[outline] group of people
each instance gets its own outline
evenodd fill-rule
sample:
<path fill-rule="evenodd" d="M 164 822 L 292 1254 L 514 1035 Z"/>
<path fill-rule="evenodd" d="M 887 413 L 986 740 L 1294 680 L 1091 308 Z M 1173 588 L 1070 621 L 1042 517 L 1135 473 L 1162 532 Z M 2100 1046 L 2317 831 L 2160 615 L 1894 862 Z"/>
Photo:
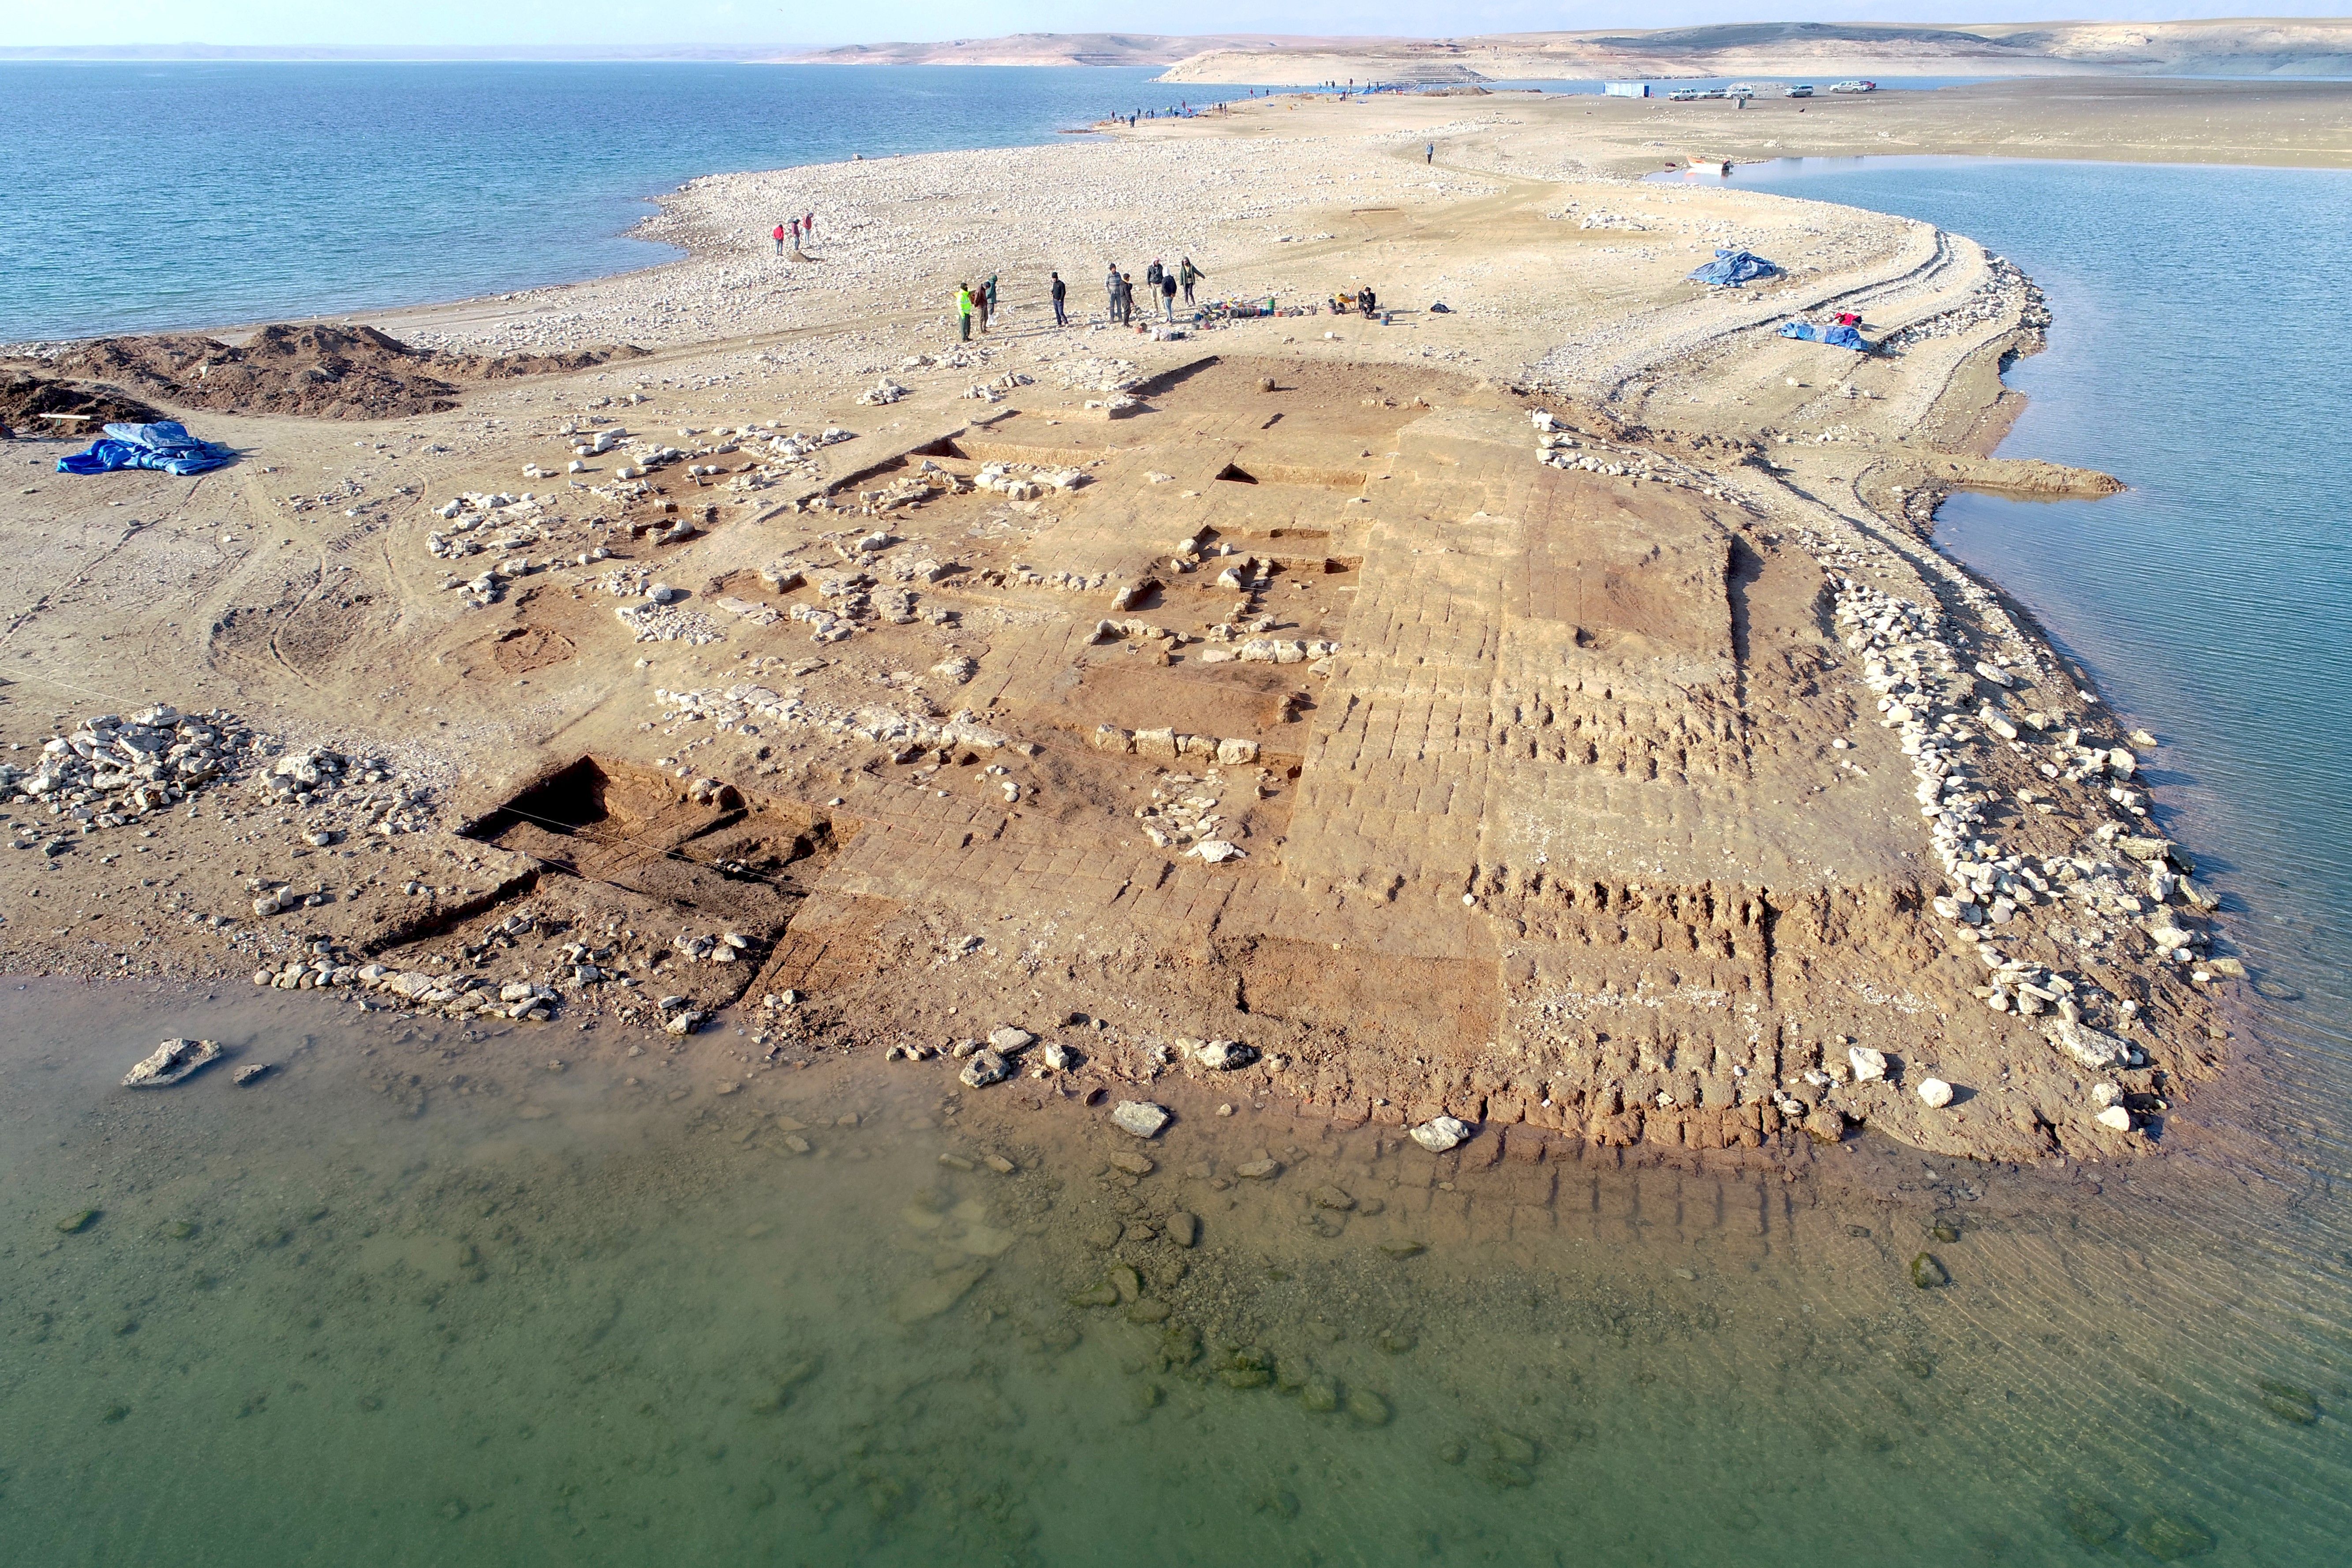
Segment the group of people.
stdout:
<path fill-rule="evenodd" d="M 976 289 L 969 284 L 959 284 L 954 305 L 960 321 L 960 341 L 971 342 L 974 315 L 980 318 L 980 329 L 984 334 L 997 311 L 999 279 L 993 274 Z M 1057 315 L 1060 302 L 1058 274 L 1055 278 Z"/>
<path fill-rule="evenodd" d="M 1147 267 L 1144 286 L 1147 296 L 1158 296 L 1165 320 L 1172 324 L 1178 298 L 1189 306 L 1194 302 L 1194 287 L 1207 276 L 1186 256 L 1172 268 L 1156 258 Z M 981 331 L 985 333 L 998 309 L 999 277 L 992 275 L 982 286 L 958 285 L 954 302 L 961 341 L 971 342 L 975 316 Z M 1109 320 L 1115 325 L 1132 325 L 1135 316 L 1135 286 L 1131 277 L 1111 263 L 1104 279 Z M 1067 285 L 1056 270 L 1049 273 L 1049 292 L 1056 327 L 1067 327 Z"/>
<path fill-rule="evenodd" d="M 772 233 L 778 255 L 786 255 L 786 242 L 789 237 L 792 251 L 800 251 L 804 241 L 813 239 L 814 225 L 814 212 L 791 219 L 787 225 L 778 225 Z"/>
<path fill-rule="evenodd" d="M 1157 258 L 1146 268 L 1145 288 L 1147 297 L 1158 296 L 1166 321 L 1173 323 L 1175 304 L 1180 294 L 1186 306 L 1193 303 L 1193 287 L 1207 275 L 1184 256 L 1174 268 L 1167 267 Z M 1110 320 L 1117 325 L 1132 325 L 1135 309 L 1135 290 L 1131 276 L 1120 271 L 1116 263 L 1110 264 L 1105 281 Z"/>

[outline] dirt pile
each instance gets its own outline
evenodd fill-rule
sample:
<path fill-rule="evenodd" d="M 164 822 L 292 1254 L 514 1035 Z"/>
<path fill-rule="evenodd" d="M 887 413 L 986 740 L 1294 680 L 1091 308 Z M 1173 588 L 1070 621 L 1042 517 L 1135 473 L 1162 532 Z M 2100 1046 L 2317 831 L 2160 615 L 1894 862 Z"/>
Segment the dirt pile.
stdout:
<path fill-rule="evenodd" d="M 466 383 L 573 371 L 643 354 L 645 351 L 621 344 L 566 353 L 494 356 L 444 354 L 413 347 L 368 327 L 270 325 L 239 348 L 195 333 L 107 338 L 72 348 L 50 362 L 53 369 L 75 377 L 120 382 L 177 405 L 234 412 L 327 418 L 377 419 L 440 412 L 455 407 Z"/>
<path fill-rule="evenodd" d="M 0 371 L 0 429 L 11 429 L 20 436 L 46 435 L 73 437 L 95 433 L 106 422 L 146 422 L 163 417 L 157 411 L 109 387 L 79 385 L 27 370 Z M 44 418 L 52 415 L 79 416 L 75 418 Z"/>

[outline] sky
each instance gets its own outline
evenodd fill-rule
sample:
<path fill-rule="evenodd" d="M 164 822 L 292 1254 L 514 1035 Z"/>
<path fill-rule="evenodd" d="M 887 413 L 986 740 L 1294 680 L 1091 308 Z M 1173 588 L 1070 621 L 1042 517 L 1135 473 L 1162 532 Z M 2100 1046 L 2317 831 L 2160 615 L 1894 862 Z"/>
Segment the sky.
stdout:
<path fill-rule="evenodd" d="M 1024 31 L 1261 32 L 1426 37 L 1508 31 L 1669 26 L 1705 22 L 1777 20 L 1958 21 L 1968 17 L 1931 6 L 1868 0 L 1818 0 L 1807 9 L 1708 0 L 1596 0 L 1570 5 L 1524 0 L 1468 0 L 1433 8 L 1423 0 L 1187 0 L 1180 6 L 1108 5 L 1101 0 L 1003 0 L 986 5 L 942 4 L 940 0 L 863 0 L 855 6 L 752 0 L 118 0 L 105 5 L 37 5 L 31 0 L 0 0 L 9 16 L 0 44 L 16 47 L 181 43 L 319 47 L 482 47 L 601 49 L 631 45 L 802 46 L 982 37 Z M 2079 0 L 2008 0 L 1991 14 L 1998 20 L 2121 18 L 2152 20 L 2231 13 L 2162 0 L 2119 6 Z M 2342 14 L 2336 0 L 2263 0 L 2263 16 Z"/>

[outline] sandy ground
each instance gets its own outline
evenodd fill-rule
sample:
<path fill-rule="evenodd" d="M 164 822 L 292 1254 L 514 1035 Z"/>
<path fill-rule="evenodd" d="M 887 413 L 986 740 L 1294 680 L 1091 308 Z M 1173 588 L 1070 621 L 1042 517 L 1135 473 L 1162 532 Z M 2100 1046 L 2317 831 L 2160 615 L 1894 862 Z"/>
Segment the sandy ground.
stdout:
<path fill-rule="evenodd" d="M 2105 476 L 1983 458 L 2014 410 L 1996 369 L 2044 320 L 2032 284 L 1969 239 L 1899 220 L 1728 189 L 1630 184 L 1708 109 L 1494 97 L 1248 109 L 1092 142 L 709 178 L 681 190 L 656 226 L 688 259 L 632 276 L 375 319 L 406 342 L 480 354 L 641 343 L 650 357 L 465 390 L 458 408 L 390 421 L 192 414 L 244 460 L 202 478 L 56 476 L 56 443 L 24 441 L 0 516 L 19 563 L 0 639 L 5 968 L 265 982 L 367 1006 L 634 1023 L 593 1048 L 681 1054 L 730 1081 L 829 1051 L 936 1057 L 943 1075 L 1003 1026 L 1004 1064 L 1100 1106 L 1184 1074 L 1351 1123 L 1459 1119 L 1512 1141 L 1797 1151 L 1864 1123 L 1935 1152 L 2018 1160 L 2149 1151 L 2191 1132 L 2174 1099 L 2220 1068 L 2230 943 L 2205 916 L 2187 853 L 2142 827 L 2131 737 L 2029 626 L 1925 543 L 1937 500 L 1954 486 L 2098 494 Z M 1958 116 L 1940 100 L 1880 100 L 1787 122 L 1788 152 L 1990 132 L 2116 149 L 2156 108 L 2015 87 Z M 1259 317 L 1166 341 L 1105 322 L 1103 269 L 1195 260 L 1203 298 L 1309 303 L 1370 283 L 1391 315 Z M 2177 156 L 2231 153 L 2271 92 L 2176 96 Z M 1849 310 L 1885 352 L 1865 358 L 1774 336 L 1782 320 Z M 992 330 L 959 346 L 944 305 L 954 283 L 996 274 L 1006 303 Z M 1780 278 L 1708 292 L 1683 274 L 1731 243 L 1774 258 Z M 780 212 L 818 212 L 808 261 L 778 258 L 764 236 Z M 1045 269 L 1069 279 L 1073 327 L 1051 325 Z M 694 1032 L 729 1009 L 751 1032 Z"/>

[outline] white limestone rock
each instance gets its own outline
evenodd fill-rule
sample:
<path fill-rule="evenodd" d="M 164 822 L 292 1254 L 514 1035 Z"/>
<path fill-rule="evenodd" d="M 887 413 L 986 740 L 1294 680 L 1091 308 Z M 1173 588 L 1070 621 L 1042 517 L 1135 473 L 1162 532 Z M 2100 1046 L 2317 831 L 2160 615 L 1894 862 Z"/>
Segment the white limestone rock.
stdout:
<path fill-rule="evenodd" d="M 1474 1129 L 1465 1121 L 1451 1116 L 1439 1116 L 1411 1130 L 1409 1134 L 1417 1144 L 1432 1153 L 1444 1153 L 1459 1146 L 1474 1135 Z"/>
<path fill-rule="evenodd" d="M 1931 1109 L 1944 1109 L 1951 1103 L 1954 1097 L 1953 1086 L 1939 1079 L 1931 1077 L 1920 1082 L 1916 1091 L 1920 1100 Z"/>
<path fill-rule="evenodd" d="M 1121 1100 L 1113 1108 L 1111 1119 L 1115 1124 L 1137 1137 L 1147 1140 L 1156 1136 L 1171 1121 L 1171 1113 L 1166 1108 L 1152 1102 Z"/>
<path fill-rule="evenodd" d="M 179 1037 L 163 1040 L 154 1052 L 135 1065 L 121 1081 L 124 1087 L 136 1088 L 169 1087 L 182 1081 L 219 1058 L 222 1050 L 215 1042 Z"/>
<path fill-rule="evenodd" d="M 1874 1048 L 1856 1046 L 1849 1047 L 1847 1054 L 1854 1082 L 1860 1083 L 1885 1079 L 1887 1069 L 1887 1061 L 1884 1053 Z"/>
<path fill-rule="evenodd" d="M 2060 1017 L 2044 1031 L 2050 1042 L 2088 1069 L 2102 1070 L 2128 1065 L 2132 1051 L 2124 1040 L 2077 1021 Z"/>

